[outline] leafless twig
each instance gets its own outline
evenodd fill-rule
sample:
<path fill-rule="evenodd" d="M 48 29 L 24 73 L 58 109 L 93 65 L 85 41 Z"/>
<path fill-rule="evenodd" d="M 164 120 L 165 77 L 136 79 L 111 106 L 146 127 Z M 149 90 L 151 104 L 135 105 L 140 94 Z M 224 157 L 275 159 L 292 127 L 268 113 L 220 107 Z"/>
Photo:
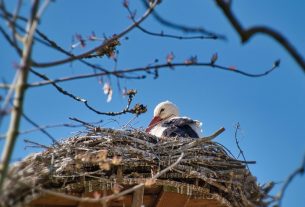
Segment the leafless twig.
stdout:
<path fill-rule="evenodd" d="M 27 139 L 24 139 L 25 144 L 26 143 L 29 143 L 39 147 L 41 148 L 50 149 L 50 147 L 46 147 L 48 146 L 32 141 Z"/>
<path fill-rule="evenodd" d="M 209 67 L 234 73 L 236 73 L 245 76 L 255 78 L 262 77 L 267 75 L 279 67 L 279 63 L 277 64 L 273 64 L 273 66 L 269 69 L 264 72 L 255 74 L 249 73 L 235 68 L 223 66 L 208 62 L 199 62 L 195 63 L 167 63 L 155 65 L 150 65 L 145 67 L 141 67 L 121 70 L 111 71 L 106 72 L 94 73 L 73 76 L 60 78 L 52 80 L 45 81 L 28 84 L 28 87 L 34 87 L 52 84 L 55 83 L 75 80 L 80 79 L 90 78 L 94 77 L 110 75 L 125 74 L 139 72 L 150 72 L 150 70 L 154 70 L 156 71 L 162 69 L 172 69 L 176 67 Z"/>
<path fill-rule="evenodd" d="M 48 132 L 43 128 L 39 127 L 41 126 L 35 122 L 24 113 L 22 113 L 22 117 L 27 121 L 38 129 L 49 138 L 50 138 L 53 143 L 53 144 L 57 143 L 56 139 Z M 19 132 L 18 134 L 20 134 Z"/>
<path fill-rule="evenodd" d="M 231 9 L 230 3 L 224 0 L 214 0 L 227 18 L 233 27 L 238 33 L 241 39 L 242 43 L 244 43 L 250 40 L 254 35 L 259 34 L 264 34 L 272 38 L 277 41 L 280 45 L 284 47 L 286 50 L 294 59 L 299 65 L 304 72 L 305 72 L 305 61 L 301 54 L 297 51 L 295 47 L 282 35 L 278 32 L 270 28 L 263 26 L 255 26 L 248 29 L 246 29 L 242 26 L 240 22 L 234 14 Z"/>
<path fill-rule="evenodd" d="M 244 153 L 239 144 L 239 141 L 237 136 L 238 134 L 239 129 L 240 131 L 240 124 L 238 121 L 235 127 L 235 129 L 234 138 L 239 151 L 239 155 L 237 157 L 238 159 L 240 154 L 241 155 L 242 155 L 244 161 L 246 162 L 246 159 Z M 250 170 L 247 164 L 246 165 L 246 166 L 248 169 L 249 170 Z"/>
<path fill-rule="evenodd" d="M 224 40 L 227 38 L 223 35 L 214 33 L 207 30 L 202 27 L 194 27 L 186 25 L 184 25 L 169 21 L 162 17 L 154 10 L 152 13 L 152 16 L 161 24 L 167 27 L 181 31 L 187 33 L 199 33 L 205 35 L 213 36 L 217 39 L 221 39 Z M 142 1 L 146 8 L 148 7 L 148 6 L 147 2 L 143 0 L 144 1 Z"/>
<path fill-rule="evenodd" d="M 43 63 L 39 63 L 32 61 L 34 67 L 43 68 L 55 66 L 64 64 L 79 59 L 85 58 L 102 49 L 115 40 L 117 40 L 124 36 L 136 27 L 137 25 L 142 23 L 151 13 L 156 6 L 159 0 L 155 0 L 154 2 L 150 4 L 149 8 L 147 10 L 139 20 L 138 19 L 136 23 L 134 23 L 118 34 L 113 36 L 113 37 L 108 39 L 102 44 L 88 51 L 78 55 L 70 57 L 60 60 L 51 62 Z"/>
<path fill-rule="evenodd" d="M 137 28 L 143 32 L 149 35 L 161 37 L 171 38 L 175 39 L 184 40 L 204 39 L 218 39 L 218 36 L 213 35 L 209 34 L 210 35 L 205 34 L 207 35 L 188 36 L 175 35 L 169 34 L 164 33 L 163 31 L 159 33 L 155 32 L 152 32 L 137 24 Z M 135 24 L 136 22 L 134 15 L 129 6 L 126 6 L 128 12 L 131 19 Z"/>
<path fill-rule="evenodd" d="M 300 166 L 296 169 L 288 176 L 281 189 L 276 197 L 277 202 L 277 206 L 281 207 L 282 206 L 282 202 L 285 192 L 289 185 L 292 181 L 297 175 L 303 175 L 305 171 L 305 157 L 304 155 L 302 162 Z"/>
<path fill-rule="evenodd" d="M 65 90 L 61 87 L 56 84 L 56 83 L 51 81 L 48 77 L 32 69 L 30 69 L 31 72 L 37 76 L 45 80 L 50 82 L 59 92 L 79 102 L 84 103 L 85 106 L 92 111 L 98 114 L 102 115 L 115 116 L 129 113 L 138 115 L 146 112 L 146 107 L 141 104 L 136 104 L 131 110 L 130 107 L 131 103 L 136 93 L 136 91 L 132 90 L 130 90 L 127 106 L 121 111 L 117 112 L 102 112 L 97 110 L 90 105 L 89 104 L 87 100 L 73 94 Z"/>

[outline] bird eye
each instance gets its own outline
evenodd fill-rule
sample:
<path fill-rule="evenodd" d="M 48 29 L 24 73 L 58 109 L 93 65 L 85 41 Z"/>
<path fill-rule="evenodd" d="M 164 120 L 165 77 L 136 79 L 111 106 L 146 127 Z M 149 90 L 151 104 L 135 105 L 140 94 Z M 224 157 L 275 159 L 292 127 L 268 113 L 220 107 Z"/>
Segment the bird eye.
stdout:
<path fill-rule="evenodd" d="M 164 111 L 166 109 L 162 108 L 160 111 L 160 113 Z"/>

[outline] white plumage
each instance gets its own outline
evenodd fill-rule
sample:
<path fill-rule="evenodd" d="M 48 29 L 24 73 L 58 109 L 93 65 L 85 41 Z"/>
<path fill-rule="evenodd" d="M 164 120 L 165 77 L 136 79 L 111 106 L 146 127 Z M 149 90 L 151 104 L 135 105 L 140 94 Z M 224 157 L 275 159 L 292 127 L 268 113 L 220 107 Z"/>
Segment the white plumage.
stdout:
<path fill-rule="evenodd" d="M 179 117 L 179 110 L 176 105 L 169 101 L 159 103 L 154 110 L 154 117 L 145 131 L 149 133 L 158 137 L 184 137 L 197 138 L 202 136 L 201 122 L 197 121 L 198 120 L 193 120 L 187 117 Z"/>

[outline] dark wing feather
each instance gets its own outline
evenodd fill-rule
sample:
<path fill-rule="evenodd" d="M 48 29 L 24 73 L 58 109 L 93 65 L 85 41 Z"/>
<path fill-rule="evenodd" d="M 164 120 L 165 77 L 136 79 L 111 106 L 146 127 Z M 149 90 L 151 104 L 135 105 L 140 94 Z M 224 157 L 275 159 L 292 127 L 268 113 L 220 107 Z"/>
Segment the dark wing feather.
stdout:
<path fill-rule="evenodd" d="M 163 124 L 162 122 L 162 127 L 163 127 L 167 128 L 163 131 L 163 136 L 168 137 L 179 137 L 188 138 L 186 137 L 193 138 L 199 138 L 198 134 L 194 131 L 190 125 L 192 124 L 196 124 L 197 123 L 193 120 L 186 118 L 176 118 L 178 119 L 173 119 L 166 121 Z"/>

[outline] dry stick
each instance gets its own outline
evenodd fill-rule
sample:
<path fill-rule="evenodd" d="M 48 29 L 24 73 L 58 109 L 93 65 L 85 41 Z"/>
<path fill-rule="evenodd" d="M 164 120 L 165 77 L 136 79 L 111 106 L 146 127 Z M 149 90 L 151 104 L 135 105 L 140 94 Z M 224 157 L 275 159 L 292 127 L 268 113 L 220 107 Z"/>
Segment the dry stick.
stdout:
<path fill-rule="evenodd" d="M 57 128 L 60 127 L 69 127 L 74 128 L 81 127 L 85 126 L 82 124 L 78 125 L 70 123 L 62 123 L 58 124 L 54 124 L 44 125 L 40 125 L 37 127 L 30 129 L 22 131 L 20 131 L 18 132 L 19 136 L 21 134 L 28 134 L 33 132 L 40 131 L 43 129 Z M 0 134 L 0 140 L 6 137 L 6 134 Z M 101 121 L 97 121 L 99 122 L 89 123 L 90 124 L 96 124 L 101 123 Z"/>
<path fill-rule="evenodd" d="M 278 203 L 277 203 L 279 207 L 282 205 L 282 200 L 285 192 L 287 188 L 292 181 L 298 174 L 303 175 L 305 171 L 305 157 L 304 155 L 303 160 L 300 166 L 301 167 L 296 168 L 294 172 L 289 175 L 282 187 L 280 191 L 276 197 L 277 197 Z"/>
<path fill-rule="evenodd" d="M 203 143 L 208 142 L 215 138 L 223 132 L 225 131 L 225 128 L 221 127 L 223 128 L 221 128 L 211 135 L 206 137 L 196 139 L 196 140 L 181 147 L 174 151 L 178 153 L 181 152 L 185 152 L 186 150 L 202 144 Z"/>
<path fill-rule="evenodd" d="M 64 59 L 52 62 L 42 63 L 33 63 L 33 66 L 42 68 L 55 66 L 63 64 L 68 63 L 75 60 L 85 58 L 99 50 L 103 48 L 113 41 L 122 37 L 128 33 L 136 27 L 136 25 L 142 23 L 151 13 L 157 4 L 159 0 L 155 0 L 143 15 L 137 22 L 136 24 L 133 24 L 128 27 L 123 31 L 117 35 L 115 35 L 111 38 L 107 40 L 102 44 L 86 52 L 79 55 L 78 55 Z"/>
<path fill-rule="evenodd" d="M 145 183 L 140 183 L 140 184 L 116 194 L 114 194 L 100 198 L 100 199 L 85 197 L 87 198 L 81 198 L 74 196 L 61 193 L 50 190 L 43 189 L 38 187 L 32 187 L 44 193 L 55 196 L 71 200 L 79 202 L 92 203 L 99 203 L 104 205 L 111 200 L 115 199 L 135 191 L 136 190 L 145 186 Z M 184 155 L 184 153 L 181 153 L 180 157 L 172 164 L 161 171 L 155 175 L 151 178 L 148 179 L 148 181 L 153 181 L 162 175 L 169 171 L 177 165 L 179 164 L 182 159 Z"/>
<path fill-rule="evenodd" d="M 201 67 L 211 67 L 217 69 L 224 70 L 230 72 L 237 73 L 245 76 L 250 77 L 256 78 L 268 75 L 270 73 L 280 66 L 278 64 L 274 64 L 271 68 L 262 73 L 254 74 L 248 73 L 241 70 L 235 69 L 234 71 L 232 68 L 219 65 L 213 64 L 209 62 L 203 63 L 205 62 L 199 62 L 197 63 L 190 64 L 184 63 L 168 63 L 143 67 L 121 70 L 105 72 L 85 74 L 81 75 L 67 77 L 51 80 L 39 82 L 28 84 L 28 87 L 36 87 L 61 82 L 70 81 L 80 79 L 90 78 L 100 76 L 111 75 L 122 74 L 138 72 L 142 72 L 140 71 L 146 72 L 152 70 L 158 70 L 164 68 L 171 69 L 174 67 L 188 67 L 192 66 Z"/>
<path fill-rule="evenodd" d="M 40 125 L 36 123 L 26 115 L 27 114 L 22 113 L 22 117 L 31 124 L 36 127 L 44 134 L 52 140 L 53 144 L 56 144 L 54 143 L 58 144 L 57 140 L 48 132 L 44 129 L 40 127 Z M 20 134 L 19 131 L 18 134 Z"/>
<path fill-rule="evenodd" d="M 75 117 L 69 117 L 70 120 L 78 122 L 82 124 L 82 125 L 87 127 L 91 129 L 95 129 L 96 127 L 94 125 L 87 122 L 81 120 Z"/>
<path fill-rule="evenodd" d="M 16 83 L 15 94 L 13 105 L 14 105 L 11 115 L 11 118 L 4 148 L 2 155 L 0 171 L 1 171 L 0 184 L 0 192 L 2 189 L 2 187 L 7 174 L 9 162 L 10 161 L 15 144 L 18 133 L 19 126 L 23 108 L 23 102 L 26 89 L 26 85 L 28 76 L 29 66 L 30 62 L 33 43 L 33 38 L 35 30 L 38 24 L 39 19 L 49 2 L 48 0 L 45 1 L 43 5 L 39 8 L 40 1 L 36 0 L 33 4 L 31 13 L 32 15 L 27 25 L 27 32 L 24 38 L 24 43 L 21 62 L 20 74 Z"/>
<path fill-rule="evenodd" d="M 228 3 L 224 0 L 215 0 L 217 4 L 223 12 L 224 14 L 230 22 L 233 27 L 238 33 L 241 39 L 242 43 L 244 43 L 250 40 L 254 35 L 259 34 L 264 34 L 274 39 L 275 40 L 288 51 L 288 52 L 295 60 L 299 65 L 304 72 L 305 72 L 305 61 L 301 54 L 297 51 L 295 47 L 283 36 L 281 34 L 270 28 L 262 26 L 258 26 L 252 27 L 248 29 L 243 28 L 243 27 L 231 10 L 230 4 Z"/>
<path fill-rule="evenodd" d="M 33 141 L 26 139 L 24 139 L 25 144 L 26 143 L 29 143 L 37 146 L 42 148 L 49 149 L 51 148 L 47 146 Z"/>
<path fill-rule="evenodd" d="M 247 169 L 250 171 L 248 164 L 246 163 L 246 159 L 244 153 L 239 144 L 239 142 L 237 136 L 238 131 L 240 128 L 240 126 L 239 121 L 236 126 L 236 127 L 234 135 L 235 141 L 240 153 L 242 156 L 244 161 L 245 161 Z M 238 155 L 237 159 L 239 157 Z"/>

